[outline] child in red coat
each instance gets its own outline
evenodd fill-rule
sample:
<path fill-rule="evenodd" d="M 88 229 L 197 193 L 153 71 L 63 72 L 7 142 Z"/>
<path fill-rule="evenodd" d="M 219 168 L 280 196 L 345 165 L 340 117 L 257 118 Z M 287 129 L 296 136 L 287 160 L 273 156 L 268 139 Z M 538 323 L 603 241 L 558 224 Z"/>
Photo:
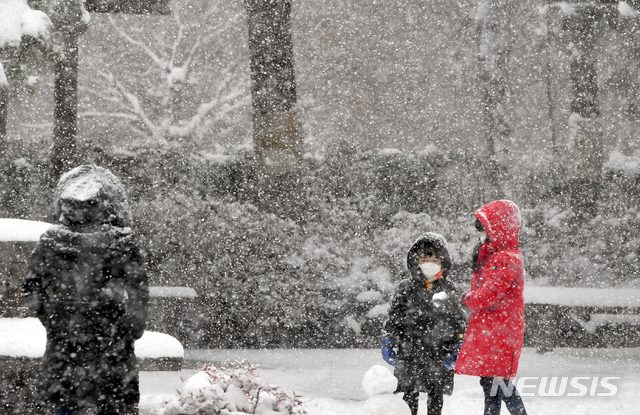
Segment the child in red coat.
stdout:
<path fill-rule="evenodd" d="M 471 285 L 471 289 L 463 296 L 463 303 L 472 311 L 456 367 L 456 373 L 461 374 L 479 376 L 485 395 L 485 415 L 498 415 L 503 400 L 511 414 L 526 415 L 526 411 L 512 381 L 515 377 L 523 345 L 524 327 L 524 301 L 523 297 L 524 281 L 523 258 L 519 247 L 520 213 L 515 203 L 505 200 L 499 200 L 490 203 L 477 210 L 474 214 L 476 218 L 476 227 L 480 232 L 481 240 L 475 250 Z"/>

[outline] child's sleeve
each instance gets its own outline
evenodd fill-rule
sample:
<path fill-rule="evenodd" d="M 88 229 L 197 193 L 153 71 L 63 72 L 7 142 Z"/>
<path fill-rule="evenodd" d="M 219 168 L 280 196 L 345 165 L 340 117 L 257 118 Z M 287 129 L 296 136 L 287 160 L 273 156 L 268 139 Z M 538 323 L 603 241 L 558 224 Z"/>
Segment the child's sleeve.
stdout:
<path fill-rule="evenodd" d="M 406 284 L 401 283 L 393 297 L 388 314 L 388 319 L 385 324 L 384 327 L 385 336 L 391 337 L 394 339 L 399 339 L 403 331 L 403 324 L 406 306 L 405 301 L 406 303 Z"/>

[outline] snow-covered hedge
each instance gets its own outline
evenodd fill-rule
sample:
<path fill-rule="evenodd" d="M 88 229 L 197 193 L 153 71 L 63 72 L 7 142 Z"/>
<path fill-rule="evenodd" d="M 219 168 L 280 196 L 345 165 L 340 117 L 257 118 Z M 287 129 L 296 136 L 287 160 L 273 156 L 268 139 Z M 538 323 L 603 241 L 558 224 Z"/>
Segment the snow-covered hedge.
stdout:
<path fill-rule="evenodd" d="M 407 249 L 419 235 L 429 230 L 441 233 L 448 239 L 454 267 L 451 279 L 461 287 L 469 286 L 471 253 L 476 240 L 471 213 L 485 200 L 474 174 L 477 165 L 472 157 L 444 155 L 433 149 L 415 155 L 394 152 L 359 152 L 351 146 L 341 145 L 327 151 L 323 158 L 307 157 L 304 169 L 297 175 L 266 177 L 253 171 L 250 156 L 241 152 L 217 157 L 173 151 L 146 150 L 135 153 L 97 153 L 96 162 L 111 168 L 126 184 L 134 212 L 135 228 L 145 249 L 152 285 L 193 287 L 199 294 L 184 320 L 183 333 L 172 333 L 187 347 L 376 347 L 392 293 L 404 273 Z M 529 284 L 589 287 L 639 287 L 638 249 L 640 245 L 639 173 L 616 163 L 609 165 L 603 184 L 598 217 L 576 228 L 566 190 L 549 165 L 534 166 L 509 180 L 514 199 L 524 214 L 521 241 Z M 30 165 L 28 158 L 16 161 L 15 183 L 4 183 L 17 213 L 9 216 L 41 220 L 48 217 L 47 176 L 38 177 L 37 158 Z"/>
<path fill-rule="evenodd" d="M 159 411 L 158 415 L 193 415 L 197 414 L 206 415 L 254 414 L 269 415 L 283 414 L 294 415 L 305 415 L 306 411 L 302 407 L 298 396 L 294 393 L 292 397 L 278 387 L 267 383 L 259 378 L 256 368 L 245 360 L 238 362 L 231 363 L 225 368 L 219 368 L 209 365 L 186 381 L 174 399 L 166 403 L 164 407 Z"/>

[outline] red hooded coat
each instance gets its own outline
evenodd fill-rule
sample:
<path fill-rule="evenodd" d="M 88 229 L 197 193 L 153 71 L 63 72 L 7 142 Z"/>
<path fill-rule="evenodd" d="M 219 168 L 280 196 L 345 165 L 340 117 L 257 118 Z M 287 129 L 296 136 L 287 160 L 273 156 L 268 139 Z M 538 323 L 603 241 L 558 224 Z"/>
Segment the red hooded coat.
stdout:
<path fill-rule="evenodd" d="M 491 241 L 482 245 L 479 250 L 477 270 L 473 271 L 470 291 L 465 296 L 464 304 L 472 311 L 464 340 L 456 365 L 456 373 L 468 375 L 513 378 L 516 374 L 523 344 L 524 328 L 524 301 L 523 296 L 524 282 L 523 259 L 519 246 L 520 213 L 517 206 L 512 201 L 500 200 L 489 203 L 478 210 L 474 214 L 484 226 Z"/>

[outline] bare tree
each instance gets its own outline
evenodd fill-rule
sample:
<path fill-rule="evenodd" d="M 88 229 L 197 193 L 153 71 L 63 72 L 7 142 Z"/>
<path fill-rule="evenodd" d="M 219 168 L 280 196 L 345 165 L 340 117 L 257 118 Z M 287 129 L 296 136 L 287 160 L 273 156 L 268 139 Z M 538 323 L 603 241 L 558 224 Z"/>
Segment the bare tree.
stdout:
<path fill-rule="evenodd" d="M 137 73 L 126 71 L 119 75 L 108 69 L 98 70 L 102 81 L 94 87 L 85 87 L 81 90 L 107 104 L 98 111 L 88 111 L 81 113 L 81 117 L 115 118 L 127 121 L 126 126 L 133 129 L 138 135 L 145 136 L 157 143 L 171 144 L 194 141 L 199 128 L 222 120 L 232 112 L 247 103 L 246 82 L 237 72 L 238 61 L 225 62 L 222 70 L 215 74 L 204 74 L 212 69 L 207 62 L 206 51 L 216 47 L 222 37 L 222 32 L 230 25 L 236 24 L 239 17 L 222 22 L 211 17 L 222 3 L 218 0 L 209 4 L 204 14 L 199 17 L 197 26 L 192 19 L 182 20 L 182 10 L 174 10 L 165 24 L 172 36 L 155 35 L 153 39 L 141 39 L 129 32 L 111 16 L 106 17 L 112 32 L 127 43 L 141 52 L 146 66 L 145 70 Z M 166 36 L 172 38 L 170 42 L 165 41 Z"/>

